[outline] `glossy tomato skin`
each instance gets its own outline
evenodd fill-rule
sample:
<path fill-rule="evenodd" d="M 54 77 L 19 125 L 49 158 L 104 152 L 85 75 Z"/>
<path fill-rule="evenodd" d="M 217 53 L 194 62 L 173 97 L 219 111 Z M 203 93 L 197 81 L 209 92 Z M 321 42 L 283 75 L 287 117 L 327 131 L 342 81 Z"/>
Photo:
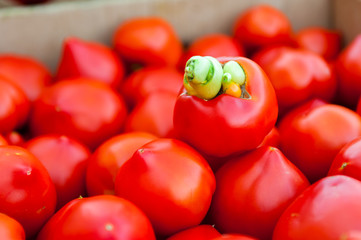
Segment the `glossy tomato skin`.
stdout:
<path fill-rule="evenodd" d="M 340 105 L 330 104 L 317 100 L 312 100 L 295 109 L 289 113 L 280 121 L 279 128 L 281 139 L 280 147 L 284 154 L 306 175 L 310 182 L 314 182 L 326 176 L 329 169 L 334 158 L 344 145 L 356 138 L 361 136 L 361 118 L 353 111 Z"/>
<path fill-rule="evenodd" d="M 259 6 L 252 7 L 247 10 L 243 11 L 235 21 L 233 28 L 233 32 L 234 36 L 246 49 L 248 53 L 254 52 L 256 50 L 266 46 L 282 44 L 291 44 L 291 37 L 292 31 L 291 24 L 287 16 L 277 9 L 271 6 L 267 5 L 257 5 Z"/>
<path fill-rule="evenodd" d="M 331 166 L 329 170 L 328 175 L 329 176 L 340 174 L 345 175 L 352 177 L 361 181 L 361 137 L 359 137 L 350 142 L 343 147 L 337 154 L 333 160 Z"/>
<path fill-rule="evenodd" d="M 224 240 L 222 239 L 227 240 L 259 240 L 256 238 L 240 234 L 224 234 L 220 236 L 215 238 L 212 238 L 212 240 Z"/>
<path fill-rule="evenodd" d="M 224 63 L 231 60 L 237 61 L 242 67 L 246 75 L 246 89 L 252 98 L 248 99 L 237 98 L 226 94 L 222 94 L 210 100 L 206 101 L 198 97 L 189 95 L 185 92 L 181 93 L 176 102 L 174 112 L 174 126 L 177 136 L 204 154 L 217 157 L 223 157 L 255 148 L 261 143 L 263 139 L 273 127 L 277 119 L 278 109 L 276 97 L 274 90 L 268 78 L 260 67 L 250 59 L 241 57 L 237 58 L 219 58 L 220 62 Z"/>
<path fill-rule="evenodd" d="M 138 18 L 134 18 L 123 22 L 116 30 L 113 37 L 113 45 L 118 54 L 126 61 L 132 63 L 136 63 L 147 66 L 151 65 L 160 66 L 176 66 L 176 65 L 180 58 L 182 53 L 182 44 L 179 38 L 176 34 L 172 26 L 164 19 L 157 17 L 140 17 Z"/>
<path fill-rule="evenodd" d="M 163 91 L 175 93 L 179 93 L 183 85 L 183 74 L 173 67 L 160 67 L 152 66 L 150 67 L 145 67 L 135 71 L 128 76 L 125 80 L 123 85 L 121 86 L 120 91 L 124 97 L 129 107 L 132 108 L 138 103 L 140 102 L 150 94 L 156 92 L 163 92 Z"/>
<path fill-rule="evenodd" d="M 30 101 L 34 101 L 40 94 L 43 88 L 51 83 L 51 75 L 48 69 L 41 63 L 31 58 L 23 56 L 17 55 L 0 55 L 0 74 L 16 84 L 20 88 L 21 88 L 27 97 Z"/>
<path fill-rule="evenodd" d="M 270 239 L 272 235 L 273 229 L 282 213 L 295 198 L 305 189 L 310 185 L 305 176 L 285 157 L 281 151 L 274 147 L 264 146 L 228 161 L 216 172 L 216 180 L 217 184 L 210 212 L 211 218 L 219 230 L 224 233 L 237 233 L 249 235 L 261 239 Z"/>
<path fill-rule="evenodd" d="M 37 158 L 24 148 L 13 146 L 0 146 L 0 167 L 1 171 L 0 186 L 0 212 L 4 213 L 20 222 L 29 238 L 35 235 L 50 216 L 54 213 L 56 204 L 56 193 L 54 185 L 46 169 Z"/>
<path fill-rule="evenodd" d="M 106 46 L 99 43 L 87 41 L 75 37 L 71 37 L 64 40 L 62 54 L 56 76 L 57 80 L 70 78 L 81 77 L 96 79 L 109 85 L 115 88 L 118 88 L 123 79 L 125 73 L 125 69 L 120 59 L 116 56 L 115 52 Z"/>
<path fill-rule="evenodd" d="M 280 141 L 280 134 L 278 128 L 276 126 L 271 129 L 271 130 L 265 137 L 262 142 L 259 146 L 259 147 L 264 146 L 266 146 L 279 147 Z"/>
<path fill-rule="evenodd" d="M 258 63 L 263 68 L 270 80 L 275 90 L 281 115 L 297 105 L 316 97 L 329 101 L 333 100 L 335 96 L 337 83 L 336 76 L 333 70 L 323 58 L 307 50 L 290 48 L 291 47 L 272 47 L 264 49 L 254 55 L 252 59 Z"/>
<path fill-rule="evenodd" d="M 115 196 L 104 195 L 86 198 L 76 199 L 70 202 L 57 212 L 47 223 L 38 235 L 37 240 L 59 240 L 63 239 L 74 240 L 83 239 L 94 240 L 123 239 L 146 240 L 155 240 L 154 232 L 148 219 L 142 211 L 129 201 Z"/>
<path fill-rule="evenodd" d="M 295 40 L 297 47 L 305 49 L 313 52 L 319 55 L 328 61 L 332 61 L 336 59 L 341 49 L 341 32 L 321 27 L 309 27 L 302 29 L 295 34 Z"/>
<path fill-rule="evenodd" d="M 58 82 L 45 90 L 37 101 L 33 105 L 33 111 L 30 120 L 30 131 L 36 136 L 43 134 L 62 134 L 78 140 L 85 144 L 91 149 L 95 148 L 108 138 L 117 134 L 122 130 L 127 112 L 125 103 L 121 96 L 107 85 L 98 81 L 82 78 L 76 78 Z"/>
<path fill-rule="evenodd" d="M 361 53 L 361 35 L 359 35 L 347 46 L 342 50 L 337 59 L 335 64 L 335 68 L 338 75 L 339 81 L 338 96 L 341 103 L 352 108 L 356 106 L 357 102 L 360 97 L 361 91 L 361 61 L 359 57 L 358 57 Z"/>
<path fill-rule="evenodd" d="M 148 132 L 158 137 L 174 137 L 173 115 L 174 107 L 179 93 L 165 92 L 155 92 L 150 94 L 141 101 L 135 107 L 130 113 L 127 118 L 125 124 L 125 132 L 139 131 Z"/>
<path fill-rule="evenodd" d="M 360 200 L 361 202 L 361 183 L 355 179 L 345 176 L 338 175 L 324 178 L 309 187 L 284 211 L 277 224 L 273 236 L 273 240 L 293 240 L 316 239 L 321 240 L 344 239 L 350 231 L 360 231 L 361 227 L 360 219 L 361 215 Z"/>
<path fill-rule="evenodd" d="M 5 214 L 1 213 L 0 214 L 0 239 L 8 239 L 21 240 L 25 240 L 25 233 L 24 229 L 20 223 L 13 218 L 12 218 Z"/>
<path fill-rule="evenodd" d="M 136 150 L 145 144 L 157 138 L 157 137 L 149 133 L 143 132 L 131 132 L 129 133 L 122 133 L 107 140 L 99 146 L 91 156 L 87 168 L 86 174 L 87 192 L 90 196 L 106 194 L 114 195 L 114 184 L 117 173 L 124 163 L 129 160 Z"/>
<path fill-rule="evenodd" d="M 30 108 L 30 103 L 25 95 L 22 90 L 13 83 L 6 78 L 0 75 L 0 103 L 1 101 L 0 110 L 0 133 L 7 134 L 13 130 L 22 127 L 25 123 L 28 117 L 29 112 Z"/>
<path fill-rule="evenodd" d="M 195 226 L 179 232 L 171 236 L 172 237 L 167 238 L 167 240 L 206 240 L 213 239 L 222 235 L 211 225 L 202 224 L 202 225 Z"/>
<path fill-rule="evenodd" d="M 57 210 L 68 202 L 80 196 L 86 196 L 85 177 L 87 163 L 90 156 L 90 152 L 88 148 L 77 140 L 68 137 L 63 135 L 48 134 L 50 135 L 44 135 L 31 139 L 26 143 L 25 147 L 40 160 L 47 170 L 55 186 L 57 194 Z"/>
<path fill-rule="evenodd" d="M 192 148 L 186 144 L 176 139 L 166 139 L 165 138 L 155 140 L 146 144 L 136 151 L 132 157 L 121 167 L 116 177 L 115 188 L 116 195 L 126 198 L 136 204 L 149 218 L 152 223 L 156 234 L 162 236 L 169 236 L 181 230 L 198 225 L 205 216 L 210 205 L 212 196 L 215 189 L 215 178 L 213 172 L 204 158 Z"/>
<path fill-rule="evenodd" d="M 212 34 L 204 35 L 196 39 L 191 43 L 186 51 L 183 55 L 181 60 L 178 66 L 180 70 L 184 71 L 185 65 L 189 58 L 193 56 L 211 56 L 216 58 L 218 57 L 222 57 L 226 56 L 231 57 L 236 57 L 245 56 L 245 52 L 242 45 L 232 37 L 225 34 L 221 34 Z"/>

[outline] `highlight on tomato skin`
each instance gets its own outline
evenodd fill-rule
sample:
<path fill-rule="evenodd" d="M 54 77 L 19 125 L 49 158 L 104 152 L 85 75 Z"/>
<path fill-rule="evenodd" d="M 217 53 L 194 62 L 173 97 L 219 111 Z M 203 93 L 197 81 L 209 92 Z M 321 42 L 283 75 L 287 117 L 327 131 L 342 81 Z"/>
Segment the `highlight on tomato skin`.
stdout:
<path fill-rule="evenodd" d="M 213 226 L 205 224 L 201 224 L 194 227 L 188 228 L 173 235 L 166 239 L 167 240 L 206 240 L 213 239 L 222 235 Z"/>
<path fill-rule="evenodd" d="M 0 214 L 0 239 L 8 239 L 25 240 L 25 233 L 24 229 L 20 223 L 18 221 L 11 217 L 5 214 L 1 213 Z"/>

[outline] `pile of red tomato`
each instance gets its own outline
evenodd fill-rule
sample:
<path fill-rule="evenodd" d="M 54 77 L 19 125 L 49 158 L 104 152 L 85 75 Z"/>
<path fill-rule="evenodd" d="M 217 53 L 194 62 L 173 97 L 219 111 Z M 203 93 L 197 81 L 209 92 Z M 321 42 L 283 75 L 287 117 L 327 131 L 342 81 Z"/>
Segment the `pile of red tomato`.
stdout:
<path fill-rule="evenodd" d="M 185 46 L 167 21 L 157 17 L 134 18 L 121 23 L 115 31 L 111 47 L 73 37 L 64 40 L 61 57 L 56 73 L 52 75 L 42 63 L 25 56 L 10 54 L 0 54 L 0 239 L 85 239 L 89 240 L 122 239 L 214 240 L 225 239 L 252 240 L 322 239 L 361 240 L 361 35 L 343 48 L 340 32 L 319 27 L 310 27 L 294 33 L 286 15 L 271 6 L 259 5 L 243 11 L 235 21 L 232 34 L 211 34 L 202 36 Z M 215 90 L 215 94 L 205 99 L 199 96 L 210 93 L 204 87 Z M 221 79 L 216 88 L 207 84 L 215 79 Z"/>

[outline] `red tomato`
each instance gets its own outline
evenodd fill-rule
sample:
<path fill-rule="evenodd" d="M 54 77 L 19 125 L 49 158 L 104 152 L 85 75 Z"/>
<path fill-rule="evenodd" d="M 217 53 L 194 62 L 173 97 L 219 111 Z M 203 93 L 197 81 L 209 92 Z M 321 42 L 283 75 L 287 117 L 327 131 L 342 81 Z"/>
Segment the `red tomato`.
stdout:
<path fill-rule="evenodd" d="M 281 139 L 280 147 L 283 152 L 308 178 L 312 182 L 326 176 L 329 169 L 334 158 L 344 145 L 361 135 L 361 117 L 351 110 L 342 106 L 327 103 L 317 100 L 312 100 L 295 109 L 288 114 L 280 121 L 279 128 Z"/>
<path fill-rule="evenodd" d="M 225 239 L 232 240 L 259 240 L 257 239 L 249 236 L 238 234 L 222 234 L 224 235 L 214 238 L 211 239 L 214 240 L 221 240 Z"/>
<path fill-rule="evenodd" d="M 212 196 L 215 189 L 215 178 L 211 169 L 203 157 L 188 145 L 178 140 L 172 139 L 158 139 L 146 144 L 136 151 L 132 157 L 121 167 L 116 177 L 115 188 L 116 195 L 123 197 L 135 203 L 149 218 L 157 235 L 168 236 L 173 234 L 179 231 L 199 224 L 205 216 L 210 205 Z"/>
<path fill-rule="evenodd" d="M 166 239 L 169 240 L 208 240 L 213 239 L 221 235 L 213 226 L 209 225 L 197 225 L 199 226 L 192 227 L 177 233 Z"/>
<path fill-rule="evenodd" d="M 12 145 L 23 146 L 23 145 L 25 142 L 24 136 L 18 132 L 16 131 L 12 131 L 7 134 L 5 135 L 4 136 L 9 144 L 10 145 Z"/>
<path fill-rule="evenodd" d="M 88 194 L 91 196 L 95 195 L 108 194 L 114 195 L 114 184 L 117 172 L 127 160 L 128 161 L 137 149 L 149 142 L 156 139 L 156 136 L 149 133 L 141 132 L 131 132 L 129 133 L 124 133 L 113 137 L 107 140 L 97 148 L 89 160 L 86 174 L 87 190 Z"/>
<path fill-rule="evenodd" d="M 338 90 L 339 96 L 339 100 L 341 103 L 353 108 L 356 106 L 357 102 L 361 95 L 361 60 L 359 56 L 361 55 L 361 33 L 340 53 L 335 65 L 336 71 L 338 75 L 339 79 L 339 86 Z"/>
<path fill-rule="evenodd" d="M 24 125 L 28 117 L 30 105 L 29 101 L 26 97 L 22 90 L 13 83 L 0 75 L 0 134 L 6 134 L 10 132 L 15 129 L 19 128 Z"/>
<path fill-rule="evenodd" d="M 154 92 L 156 93 L 149 94 L 143 101 L 139 102 L 136 106 L 128 116 L 126 120 L 125 127 L 125 132 L 137 131 L 141 131 L 148 132 L 157 136 L 158 137 L 174 137 L 173 114 L 174 107 L 179 93 L 165 92 Z"/>
<path fill-rule="evenodd" d="M 361 183 L 353 178 L 339 175 L 339 176 L 326 177 L 309 187 L 284 211 L 277 224 L 273 236 L 273 240 L 299 240 L 312 239 L 323 240 L 344 239 L 345 235 L 351 231 L 361 231 L 361 209 L 360 205 L 361 197 Z"/>
<path fill-rule="evenodd" d="M 231 57 L 235 57 L 246 56 L 242 45 L 237 42 L 233 37 L 223 34 L 207 34 L 209 35 L 204 35 L 193 41 L 190 45 L 187 50 L 183 55 L 182 59 L 179 64 L 179 69 L 184 70 L 186 62 L 190 57 L 198 55 L 203 56 L 221 57 L 226 56 Z"/>
<path fill-rule="evenodd" d="M 347 144 L 338 152 L 333 161 L 328 173 L 329 176 L 334 175 L 340 174 L 345 175 L 352 177 L 361 181 L 361 137 L 355 139 Z"/>
<path fill-rule="evenodd" d="M 356 111 L 361 117 L 361 95 L 360 97 L 357 105 Z"/>
<path fill-rule="evenodd" d="M 0 205 L 0 212 L 4 213 L 20 222 L 24 228 L 27 237 L 34 236 L 40 229 L 50 216 L 54 213 L 56 204 L 56 193 L 55 188 L 46 169 L 37 158 L 24 148 L 13 146 L 0 146 Z"/>
<path fill-rule="evenodd" d="M 134 72 L 127 77 L 125 81 L 120 90 L 129 106 L 132 108 L 138 103 L 142 101 L 145 97 L 152 93 L 162 91 L 172 92 L 175 93 L 179 93 L 183 84 L 183 75 L 178 71 L 174 68 L 168 67 L 144 67 Z"/>
<path fill-rule="evenodd" d="M 123 64 L 112 50 L 106 46 L 95 42 L 91 42 L 72 37 L 64 40 L 63 50 L 57 72 L 56 79 L 61 79 L 81 77 L 96 79 L 113 87 L 118 87 L 122 81 L 125 71 Z"/>
<path fill-rule="evenodd" d="M 305 189 L 309 186 L 308 179 L 276 148 L 264 146 L 226 162 L 216 173 L 216 180 L 217 184 L 211 207 L 211 217 L 216 226 L 221 232 L 246 234 L 261 239 L 271 239 L 273 229 L 282 213 L 295 198 Z"/>
<path fill-rule="evenodd" d="M 141 17 L 129 19 L 120 24 L 114 33 L 113 42 L 115 49 L 123 59 L 131 63 L 138 63 L 144 65 L 171 66 L 176 66 L 182 54 L 182 44 L 172 26 L 164 19 L 157 17 Z"/>
<path fill-rule="evenodd" d="M 47 170 L 55 186 L 57 194 L 57 209 L 58 209 L 70 201 L 80 196 L 85 196 L 86 192 L 85 177 L 87 163 L 90 156 L 90 152 L 84 145 L 77 141 L 64 135 L 43 135 L 32 139 L 26 143 L 26 148 L 38 158 Z"/>
<path fill-rule="evenodd" d="M 233 31 L 235 38 L 245 47 L 248 52 L 251 52 L 257 49 L 267 46 L 278 44 L 288 44 L 290 43 L 292 31 L 291 24 L 287 16 L 277 9 L 271 6 L 265 5 L 258 5 L 253 7 L 242 12 L 236 20 L 234 24 Z"/>
<path fill-rule="evenodd" d="M 84 143 L 93 150 L 95 148 L 108 138 L 117 134 L 122 130 L 126 115 L 126 107 L 122 97 L 107 85 L 98 81 L 81 78 L 75 78 L 61 81 L 44 90 L 38 101 L 34 102 L 32 114 L 30 120 L 30 129 L 34 135 L 49 134 L 53 133 L 65 135 L 78 140 Z"/>
<path fill-rule="evenodd" d="M 6 139 L 5 139 L 3 135 L 0 135 L 0 146 L 7 145 L 8 145 L 8 143 Z"/>
<path fill-rule="evenodd" d="M 4 240 L 8 239 L 19 240 L 25 240 L 25 233 L 24 229 L 20 223 L 14 219 L 5 214 L 1 213 L 0 214 L 0 239 L 4 239 Z"/>
<path fill-rule="evenodd" d="M 110 239 L 115 240 L 131 239 L 138 240 L 155 240 L 154 233 L 150 222 L 143 212 L 132 203 L 124 199 L 114 196 L 104 195 L 86 198 L 76 199 L 70 202 L 57 212 L 47 223 L 38 235 L 37 240 L 65 240 L 63 239 L 72 240 L 86 239 L 89 240 L 106 240 Z"/>
<path fill-rule="evenodd" d="M 336 59 L 341 49 L 341 32 L 334 30 L 327 29 L 322 27 L 308 27 L 299 31 L 295 36 L 295 40 L 298 47 L 314 52 L 322 57 L 326 60 L 331 61 Z"/>
<path fill-rule="evenodd" d="M 174 127 L 177 135 L 182 139 L 203 153 L 211 156 L 222 157 L 253 149 L 257 147 L 275 124 L 277 118 L 278 110 L 275 92 L 268 78 L 260 67 L 254 62 L 246 58 L 241 57 L 237 58 L 225 58 L 219 59 L 223 64 L 231 60 L 235 61 L 243 68 L 246 77 L 245 84 L 245 88 L 251 97 L 247 98 L 239 98 L 231 96 L 227 94 L 221 94 L 212 99 L 207 101 L 196 96 L 192 96 L 185 91 L 179 96 L 176 102 L 174 110 Z"/>
<path fill-rule="evenodd" d="M 279 131 L 277 127 L 273 127 L 270 132 L 266 135 L 262 142 L 259 146 L 269 146 L 278 147 L 280 143 L 280 135 Z"/>
<path fill-rule="evenodd" d="M 282 114 L 295 106 L 312 98 L 317 97 L 329 101 L 334 98 L 336 91 L 336 76 L 326 61 L 319 56 L 309 51 L 300 49 L 295 49 L 288 47 L 273 47 L 271 48 L 267 48 L 254 55 L 253 60 L 257 62 L 263 69 L 266 73 L 271 81 L 276 93 L 280 111 L 281 115 Z"/>
<path fill-rule="evenodd" d="M 37 99 L 44 87 L 50 84 L 51 80 L 51 76 L 49 71 L 44 65 L 37 61 L 33 59 L 24 56 L 10 55 L 0 55 L 0 75 L 3 75 L 11 81 L 18 85 L 18 87 L 22 89 L 25 94 L 30 101 Z"/>

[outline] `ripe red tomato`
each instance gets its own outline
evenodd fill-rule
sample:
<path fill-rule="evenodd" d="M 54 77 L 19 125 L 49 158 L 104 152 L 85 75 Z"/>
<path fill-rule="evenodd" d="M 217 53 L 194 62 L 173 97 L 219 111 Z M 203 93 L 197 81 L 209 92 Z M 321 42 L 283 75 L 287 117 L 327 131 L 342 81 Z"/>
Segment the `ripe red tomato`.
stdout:
<path fill-rule="evenodd" d="M 220 94 L 210 100 L 205 100 L 196 96 L 191 95 L 187 91 L 183 91 L 177 99 L 174 110 L 174 126 L 177 136 L 204 154 L 217 157 L 223 157 L 253 149 L 257 147 L 272 128 L 276 121 L 278 113 L 278 109 L 275 92 L 268 78 L 262 69 L 255 62 L 246 58 L 240 57 L 238 58 L 219 58 L 219 63 L 224 64 L 232 60 L 239 64 L 245 73 L 245 88 L 249 95 L 246 97 L 236 97 L 226 94 Z"/>
<path fill-rule="evenodd" d="M 20 223 L 13 218 L 12 218 L 5 214 L 1 213 L 0 214 L 0 239 L 6 239 L 21 240 L 25 240 L 25 233 L 24 229 Z"/>
<path fill-rule="evenodd" d="M 25 137 L 20 133 L 16 131 L 12 131 L 4 135 L 5 138 L 9 145 L 12 145 L 23 146 L 23 145 L 25 142 Z"/>
<path fill-rule="evenodd" d="M 342 104 L 346 105 L 354 109 L 361 95 L 361 61 L 359 57 L 361 53 L 361 33 L 340 53 L 335 64 L 335 68 L 338 75 L 339 81 L 339 89 L 338 87 L 339 100 Z"/>
<path fill-rule="evenodd" d="M 200 56 L 211 56 L 216 58 L 218 57 L 222 57 L 226 56 L 231 57 L 235 57 L 246 56 L 242 45 L 237 42 L 233 37 L 223 34 L 210 34 L 206 35 L 203 35 L 192 42 L 189 46 L 186 52 L 184 53 L 178 66 L 183 72 L 187 60 L 193 56 L 199 55 Z"/>
<path fill-rule="evenodd" d="M 109 85 L 115 88 L 118 88 L 123 79 L 125 72 L 123 64 L 113 51 L 106 46 L 99 43 L 86 41 L 72 37 L 64 40 L 63 46 L 63 50 L 56 76 L 57 79 L 63 79 L 81 77 L 96 79 Z"/>
<path fill-rule="evenodd" d="M 68 202 L 80 196 L 85 196 L 86 192 L 85 177 L 86 169 L 90 152 L 88 148 L 76 140 L 63 135 L 44 135 L 34 138 L 27 142 L 25 147 L 40 160 L 47 170 L 55 186 L 57 194 L 57 210 Z"/>
<path fill-rule="evenodd" d="M 125 132 L 142 131 L 151 133 L 158 137 L 174 137 L 173 114 L 174 107 L 179 93 L 165 92 L 154 92 L 146 97 L 140 102 L 139 102 L 128 116 L 125 123 Z"/>
<path fill-rule="evenodd" d="M 0 74 L 7 78 L 11 81 L 18 85 L 18 87 L 22 89 L 25 94 L 30 101 L 37 99 L 44 87 L 50 84 L 51 80 L 51 75 L 48 69 L 41 63 L 31 58 L 23 56 L 15 55 L 0 55 Z"/>
<path fill-rule="evenodd" d="M 47 223 L 38 235 L 37 240 L 46 240 L 50 239 L 55 240 L 77 240 L 81 239 L 94 240 L 106 240 L 111 239 L 115 240 L 132 239 L 156 240 L 154 234 L 151 224 L 145 214 L 131 202 L 115 196 L 105 195 L 101 195 L 87 198 L 77 199 L 70 202 L 57 212 Z"/>
<path fill-rule="evenodd" d="M 86 175 L 87 191 L 90 196 L 105 194 L 109 194 L 114 195 L 114 184 L 117 172 L 125 162 L 129 160 L 136 150 L 145 144 L 156 139 L 156 136 L 149 133 L 141 132 L 132 132 L 128 133 L 124 133 L 113 137 L 107 140 L 98 147 L 89 160 Z"/>
<path fill-rule="evenodd" d="M 216 190 L 213 197 L 210 215 L 217 228 L 220 232 L 245 234 L 262 239 L 270 239 L 272 235 L 273 229 L 282 213 L 295 198 L 305 189 L 309 186 L 308 179 L 276 148 L 264 146 L 228 161 L 216 172 Z"/>
<path fill-rule="evenodd" d="M 319 55 L 328 61 L 332 61 L 332 60 L 336 59 L 341 49 L 341 32 L 321 27 L 308 27 L 302 29 L 295 34 L 295 41 L 298 47 L 311 51 Z"/>
<path fill-rule="evenodd" d="M 280 122 L 279 128 L 281 139 L 280 147 L 283 152 L 308 178 L 312 183 L 326 176 L 329 169 L 334 158 L 344 145 L 356 138 L 361 136 L 361 117 L 351 110 L 339 105 L 330 104 L 317 100 L 311 100 L 288 113 Z"/>
<path fill-rule="evenodd" d="M 182 44 L 172 26 L 164 19 L 157 17 L 141 17 L 129 19 L 120 24 L 114 33 L 113 42 L 115 49 L 122 58 L 131 63 L 136 63 L 144 65 L 171 66 L 176 66 L 182 54 Z"/>
<path fill-rule="evenodd" d="M 6 139 L 5 139 L 3 135 L 0 135 L 0 146 L 4 145 L 8 145 L 8 143 Z"/>
<path fill-rule="evenodd" d="M 267 146 L 278 147 L 280 143 L 280 135 L 279 131 L 277 127 L 273 127 L 270 132 L 266 135 L 262 142 L 259 146 Z"/>
<path fill-rule="evenodd" d="M 350 231 L 361 231 L 361 209 L 360 205 L 361 197 L 361 183 L 355 179 L 345 176 L 338 175 L 324 178 L 308 188 L 284 211 L 277 224 L 273 236 L 273 240 L 297 240 L 312 239 L 323 240 L 344 239 Z"/>
<path fill-rule="evenodd" d="M 179 93 L 183 84 L 183 75 L 179 71 L 172 67 L 144 67 L 132 73 L 125 79 L 124 83 L 121 87 L 120 91 L 124 97 L 128 105 L 131 109 L 138 103 L 142 101 L 145 97 L 152 93 L 161 91 L 165 91 L 175 93 Z"/>
<path fill-rule="evenodd" d="M 204 158 L 192 148 L 186 144 L 178 140 L 172 139 L 158 139 L 146 144 L 136 151 L 132 157 L 121 167 L 116 177 L 115 188 L 116 195 L 123 197 L 131 201 L 141 209 L 149 218 L 157 235 L 165 236 L 169 236 L 179 231 L 199 224 L 205 216 L 210 205 L 212 196 L 215 189 L 215 178 L 213 172 Z"/>
<path fill-rule="evenodd" d="M 224 234 L 220 236 L 215 238 L 212 238 L 212 240 L 224 240 L 222 239 L 229 240 L 259 240 L 257 239 L 249 236 L 238 234 Z"/>
<path fill-rule="evenodd" d="M 107 85 L 98 81 L 81 78 L 75 78 L 58 82 L 43 91 L 42 95 L 33 105 L 33 110 L 30 119 L 30 128 L 32 133 L 36 136 L 43 134 L 62 134 L 78 140 L 84 143 L 93 150 L 95 148 L 108 138 L 117 134 L 122 130 L 127 112 L 125 103 L 121 96 Z"/>
<path fill-rule="evenodd" d="M 291 39 L 292 30 L 290 22 L 286 15 L 277 9 L 271 6 L 267 5 L 258 5 L 253 7 L 242 12 L 236 20 L 234 24 L 233 31 L 235 38 L 246 48 L 247 52 L 252 52 L 263 47 L 278 44 L 289 44 Z"/>
<path fill-rule="evenodd" d="M 333 99 L 335 95 L 337 82 L 336 77 L 331 68 L 325 60 L 316 54 L 306 50 L 290 48 L 291 47 L 273 47 L 271 48 L 267 48 L 254 55 L 253 60 L 261 66 L 268 76 L 276 92 L 280 113 L 281 115 L 295 106 L 308 100 L 317 97 L 329 101 Z"/>
<path fill-rule="evenodd" d="M 333 161 L 329 170 L 328 174 L 329 176 L 334 175 L 340 174 L 345 175 L 352 177 L 361 181 L 361 137 L 355 139 L 347 144 L 338 152 Z"/>
<path fill-rule="evenodd" d="M 55 188 L 47 171 L 38 159 L 28 151 L 23 148 L 15 146 L 0 146 L 0 212 L 4 213 L 20 222 L 29 238 L 35 235 L 50 216 L 54 213 L 56 204 L 56 193 Z"/>
<path fill-rule="evenodd" d="M 13 83 L 0 75 L 0 134 L 7 134 L 14 130 L 19 128 L 23 126 L 27 120 L 30 107 L 29 101 L 21 89 L 19 88 Z"/>
<path fill-rule="evenodd" d="M 199 226 L 192 227 L 177 233 L 166 239 L 169 240 L 208 240 L 213 239 L 221 235 L 213 226 L 209 225 L 197 225 Z"/>

